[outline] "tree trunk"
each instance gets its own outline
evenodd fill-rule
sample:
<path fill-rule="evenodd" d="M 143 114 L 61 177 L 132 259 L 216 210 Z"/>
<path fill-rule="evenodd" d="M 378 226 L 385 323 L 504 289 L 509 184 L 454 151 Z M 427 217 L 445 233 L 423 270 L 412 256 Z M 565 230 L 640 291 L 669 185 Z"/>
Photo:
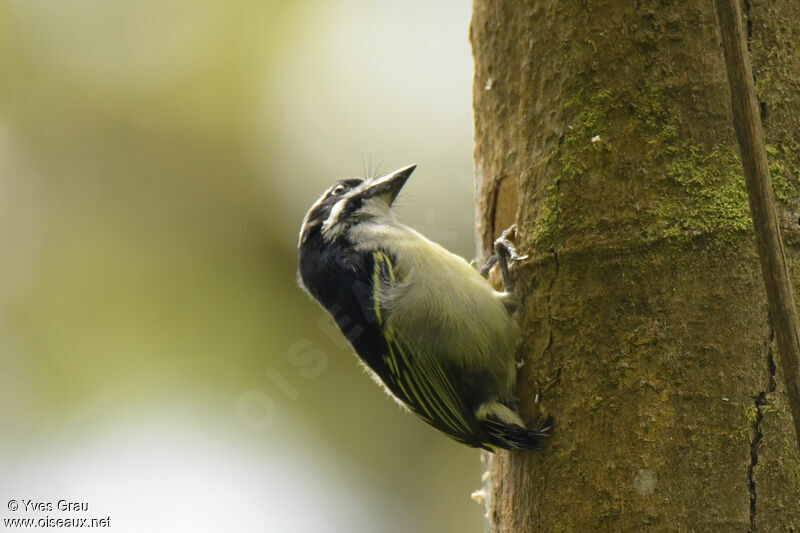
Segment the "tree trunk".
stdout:
<path fill-rule="evenodd" d="M 487 255 L 497 234 L 516 221 L 518 249 L 530 257 L 514 266 L 524 339 L 519 388 L 523 414 L 532 422 L 546 412 L 555 416 L 555 431 L 539 452 L 498 452 L 488 457 L 487 502 L 490 531 L 508 533 L 540 531 L 800 531 L 800 457 L 779 369 L 773 356 L 774 344 L 729 107 L 729 93 L 712 0 L 475 0 L 471 36 L 476 66 L 474 90 L 479 251 Z M 749 41 L 770 159 L 770 168 L 795 288 L 800 286 L 797 188 L 800 164 L 800 4 L 795 0 L 745 1 Z"/>

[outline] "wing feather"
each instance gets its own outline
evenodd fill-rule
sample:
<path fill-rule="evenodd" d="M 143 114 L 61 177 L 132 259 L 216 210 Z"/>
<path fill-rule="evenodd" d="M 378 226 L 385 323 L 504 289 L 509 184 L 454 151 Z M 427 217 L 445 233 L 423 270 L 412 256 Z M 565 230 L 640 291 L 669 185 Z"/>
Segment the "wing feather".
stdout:
<path fill-rule="evenodd" d="M 473 442 L 475 438 L 475 429 L 468 419 L 472 416 L 441 363 L 434 357 L 416 357 L 408 343 L 404 341 L 401 334 L 386 324 L 387 310 L 384 305 L 384 294 L 397 282 L 391 259 L 382 251 L 374 252 L 374 263 L 373 298 L 375 315 L 382 330 L 388 347 L 387 353 L 383 357 L 387 370 L 386 375 L 381 376 L 388 388 L 415 413 L 427 422 L 462 442 Z"/>

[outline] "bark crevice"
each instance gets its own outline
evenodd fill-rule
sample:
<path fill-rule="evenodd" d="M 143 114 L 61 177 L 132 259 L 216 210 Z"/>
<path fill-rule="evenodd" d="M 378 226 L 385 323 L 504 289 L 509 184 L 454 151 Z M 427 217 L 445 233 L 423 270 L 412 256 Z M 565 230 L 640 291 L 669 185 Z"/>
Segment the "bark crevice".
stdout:
<path fill-rule="evenodd" d="M 750 15 L 750 11 L 751 5 L 750 0 L 744 0 L 743 5 L 743 10 L 745 21 L 747 34 L 746 39 L 748 51 L 750 51 L 750 46 L 752 38 L 753 29 L 752 20 Z"/>
<path fill-rule="evenodd" d="M 768 378 L 765 390 L 761 391 L 757 396 L 754 402 L 755 410 L 755 419 L 753 425 L 753 438 L 750 451 L 751 459 L 748 471 L 748 478 L 750 498 L 750 532 L 754 533 L 758 530 L 757 525 L 757 489 L 755 477 L 755 469 L 758 463 L 759 457 L 759 453 L 758 449 L 763 439 L 763 433 L 761 425 L 768 400 L 768 395 L 772 394 L 776 388 L 776 382 L 775 378 L 776 368 L 773 352 L 774 338 L 774 329 L 771 329 L 769 338 L 765 343 L 766 358 L 768 373 Z"/>
<path fill-rule="evenodd" d="M 559 265 L 558 252 L 553 248 L 551 248 L 550 251 L 553 257 L 554 267 L 554 272 L 548 290 L 547 298 L 546 302 L 548 313 L 548 318 L 550 323 L 551 329 L 551 335 L 550 342 L 548 345 L 552 343 L 552 322 L 554 318 L 551 309 L 551 303 L 552 295 L 556 282 L 557 277 L 559 272 Z"/>
<path fill-rule="evenodd" d="M 554 268 L 547 292 L 546 301 L 546 306 L 548 330 L 548 338 L 547 343 L 542 352 L 542 354 L 548 353 L 551 349 L 553 345 L 554 335 L 553 336 L 554 323 L 557 319 L 554 317 L 551 304 L 556 282 L 560 269 L 558 254 L 554 248 L 550 248 L 550 252 L 552 255 Z M 537 393 L 537 401 L 540 399 Z M 549 375 L 548 380 L 552 377 Z"/>

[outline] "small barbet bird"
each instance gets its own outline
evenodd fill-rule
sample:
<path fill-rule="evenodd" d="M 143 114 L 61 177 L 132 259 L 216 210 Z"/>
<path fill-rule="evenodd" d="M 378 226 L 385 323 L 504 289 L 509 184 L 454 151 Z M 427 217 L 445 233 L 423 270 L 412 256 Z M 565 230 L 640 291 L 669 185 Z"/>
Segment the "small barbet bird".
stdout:
<path fill-rule="evenodd" d="M 528 428 L 519 414 L 516 393 L 516 356 L 520 332 L 512 314 L 516 304 L 507 267 L 508 260 L 519 258 L 505 235 L 497 242 L 495 258 L 502 271 L 506 292 L 498 292 L 468 262 L 394 219 L 391 206 L 414 169 L 414 164 L 380 177 L 345 179 L 334 183 L 312 206 L 303 220 L 299 241 L 298 262 L 299 284 L 330 313 L 364 364 L 395 399 L 431 425 L 463 444 L 486 449 L 533 449 L 550 428 L 551 418 L 538 428 Z"/>

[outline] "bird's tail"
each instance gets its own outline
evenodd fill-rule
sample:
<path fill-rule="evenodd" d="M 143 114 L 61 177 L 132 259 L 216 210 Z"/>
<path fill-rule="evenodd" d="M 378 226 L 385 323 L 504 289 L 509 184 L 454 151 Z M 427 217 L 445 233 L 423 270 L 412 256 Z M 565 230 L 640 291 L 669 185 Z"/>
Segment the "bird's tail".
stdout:
<path fill-rule="evenodd" d="M 500 403 L 492 402 L 481 407 L 476 414 L 488 438 L 488 444 L 492 447 L 507 449 L 528 449 L 533 450 L 538 449 L 542 437 L 547 437 L 553 426 L 553 417 L 549 416 L 538 428 L 526 427 L 519 414 Z"/>

